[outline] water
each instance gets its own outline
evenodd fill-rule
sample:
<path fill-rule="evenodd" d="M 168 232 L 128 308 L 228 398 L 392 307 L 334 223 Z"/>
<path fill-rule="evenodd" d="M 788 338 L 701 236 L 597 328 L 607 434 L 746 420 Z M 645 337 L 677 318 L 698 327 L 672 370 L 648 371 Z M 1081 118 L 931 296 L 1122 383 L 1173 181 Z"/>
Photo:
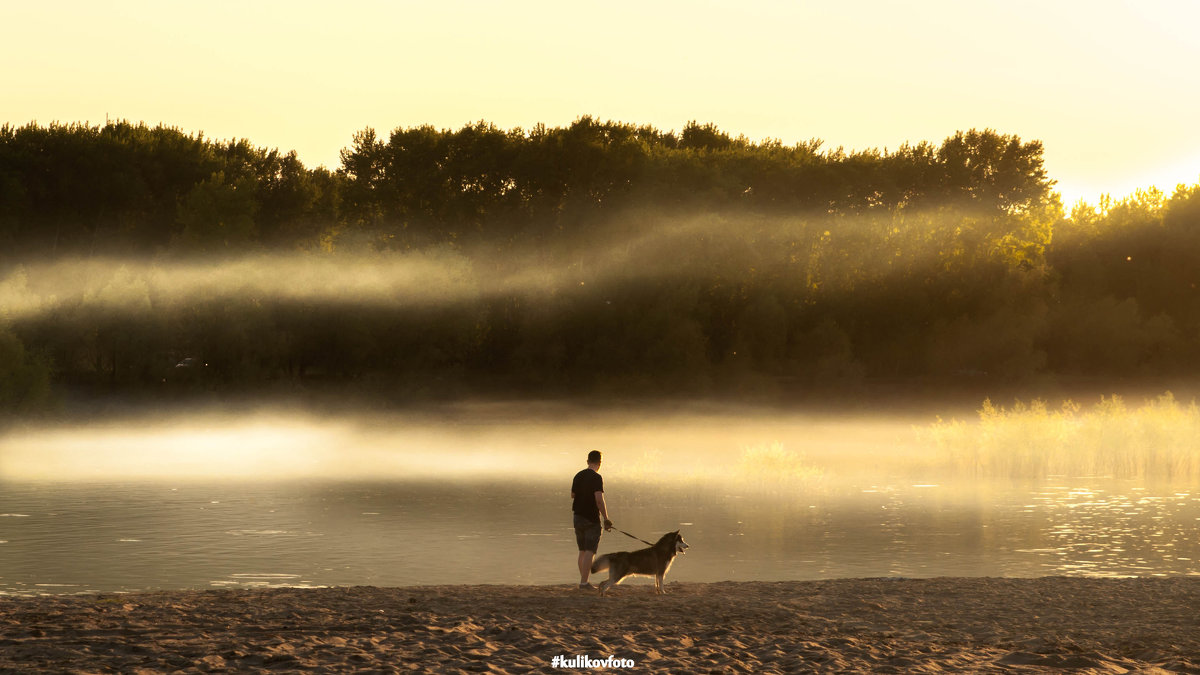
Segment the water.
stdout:
<path fill-rule="evenodd" d="M 932 419 L 817 417 L 738 409 L 596 410 L 549 405 L 473 404 L 407 414 L 325 417 L 275 410 L 159 415 L 55 427 L 24 426 L 0 436 L 0 594 L 281 586 L 400 585 L 477 583 L 554 584 L 578 581 L 568 486 L 590 448 L 603 449 L 608 504 L 617 526 L 648 540 L 678 527 L 692 547 L 670 572 L 677 581 L 782 580 L 859 577 L 1105 575 L 1180 575 L 1200 573 L 1200 489 L 1191 478 L 1172 484 L 1069 475 L 1002 481 L 969 480 L 954 472 L 915 429 Z M 612 532 L 601 541 L 601 552 L 638 548 L 642 544 Z"/>
<path fill-rule="evenodd" d="M 568 500 L 569 471 L 560 482 L 541 480 L 292 480 L 76 482 L 4 480 L 0 485 L 0 595 L 232 587 L 499 583 L 528 584 L 573 583 L 577 578 Z M 618 526 L 649 540 L 679 527 L 692 548 L 671 570 L 671 581 L 782 580 L 857 577 L 1104 575 L 1172 575 L 1200 573 L 1200 491 L 1094 478 L 1055 477 L 1028 483 L 957 483 L 819 481 L 772 492 L 694 482 L 686 486 L 612 478 L 607 483 L 609 507 Z M 641 547 L 639 543 L 612 532 L 601 541 L 601 552 Z"/>

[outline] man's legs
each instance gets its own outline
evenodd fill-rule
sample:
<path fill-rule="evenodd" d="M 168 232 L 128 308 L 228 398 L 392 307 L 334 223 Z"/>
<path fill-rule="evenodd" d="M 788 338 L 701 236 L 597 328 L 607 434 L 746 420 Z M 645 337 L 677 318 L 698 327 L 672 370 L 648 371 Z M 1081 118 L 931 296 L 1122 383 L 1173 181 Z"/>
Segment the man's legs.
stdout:
<path fill-rule="evenodd" d="M 593 563 L 595 552 L 588 550 L 580 550 L 578 558 L 578 563 L 580 574 L 580 585 L 589 583 L 591 565 Z"/>
<path fill-rule="evenodd" d="M 585 588 L 591 588 L 589 581 L 591 568 L 601 535 L 601 528 L 599 523 L 594 523 L 575 515 L 574 523 L 577 543 L 579 551 L 578 560 L 578 566 L 580 574 L 580 587 Z"/>

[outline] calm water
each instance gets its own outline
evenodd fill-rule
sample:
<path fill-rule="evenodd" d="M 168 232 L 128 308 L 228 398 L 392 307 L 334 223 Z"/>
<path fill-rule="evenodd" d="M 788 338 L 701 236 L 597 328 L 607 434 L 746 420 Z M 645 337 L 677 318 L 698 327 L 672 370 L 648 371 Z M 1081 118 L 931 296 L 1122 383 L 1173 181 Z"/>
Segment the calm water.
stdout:
<path fill-rule="evenodd" d="M 576 582 L 575 553 L 567 495 L 569 474 L 560 482 L 405 480 L 134 482 L 0 481 L 0 593 L 12 594 L 223 587 L 488 583 L 546 584 Z M 819 579 L 835 577 L 926 576 L 1154 575 L 1200 573 L 1200 491 L 1159 488 L 1112 480 L 1057 478 L 1027 484 L 926 484 L 909 481 L 824 484 L 767 493 L 693 484 L 686 488 L 609 478 L 609 505 L 618 526 L 649 540 L 679 527 L 693 548 L 673 567 L 670 579 L 684 581 Z M 602 539 L 601 552 L 641 546 L 614 532 Z"/>

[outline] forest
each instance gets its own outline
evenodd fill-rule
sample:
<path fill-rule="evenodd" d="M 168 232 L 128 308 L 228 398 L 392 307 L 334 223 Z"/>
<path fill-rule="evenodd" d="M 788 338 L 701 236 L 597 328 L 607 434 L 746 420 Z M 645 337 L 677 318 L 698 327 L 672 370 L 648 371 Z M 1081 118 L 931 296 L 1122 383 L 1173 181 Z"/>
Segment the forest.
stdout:
<path fill-rule="evenodd" d="M 1200 184 L 1064 208 L 1044 168 L 1042 144 L 991 130 L 960 131 L 943 140 L 860 151 L 827 148 L 817 139 L 793 145 L 732 136 L 710 124 L 689 123 L 679 132 L 582 117 L 566 127 L 503 130 L 483 121 L 457 129 L 397 128 L 384 138 L 369 128 L 355 134 L 335 169 L 305 167 L 294 153 L 132 123 L 0 126 L 0 412 L 16 416 L 56 409 L 70 398 L 108 396 L 158 400 L 205 395 L 317 392 L 390 401 L 472 396 L 572 397 L 713 396 L 780 397 L 960 387 L 981 391 L 1039 383 L 1193 380 L 1199 375 Z M 224 285 L 174 286 L 163 280 L 224 268 Z M 408 279 L 405 292 L 380 283 L 361 294 L 363 275 Z"/>

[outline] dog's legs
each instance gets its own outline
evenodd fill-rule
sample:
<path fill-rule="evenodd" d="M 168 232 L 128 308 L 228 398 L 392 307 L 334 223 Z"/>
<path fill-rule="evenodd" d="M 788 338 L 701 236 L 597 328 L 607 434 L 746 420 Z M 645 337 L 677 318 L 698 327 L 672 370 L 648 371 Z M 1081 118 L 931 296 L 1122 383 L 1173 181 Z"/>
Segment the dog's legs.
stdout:
<path fill-rule="evenodd" d="M 616 576 L 616 572 L 614 568 L 609 568 L 610 573 L 609 578 L 601 582 L 599 586 L 599 595 L 604 596 L 607 590 L 618 583 L 621 579 Z"/>
<path fill-rule="evenodd" d="M 664 575 L 660 574 L 655 576 L 655 586 L 657 594 L 666 594 L 664 583 Z"/>

